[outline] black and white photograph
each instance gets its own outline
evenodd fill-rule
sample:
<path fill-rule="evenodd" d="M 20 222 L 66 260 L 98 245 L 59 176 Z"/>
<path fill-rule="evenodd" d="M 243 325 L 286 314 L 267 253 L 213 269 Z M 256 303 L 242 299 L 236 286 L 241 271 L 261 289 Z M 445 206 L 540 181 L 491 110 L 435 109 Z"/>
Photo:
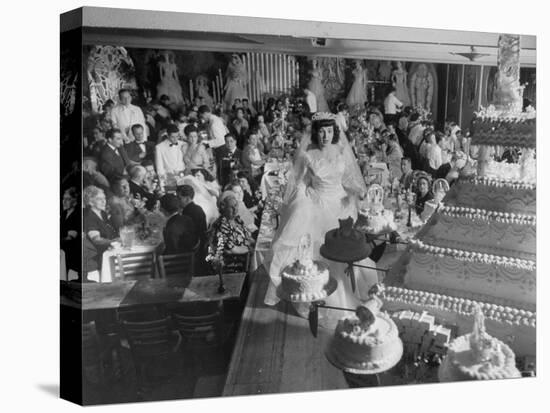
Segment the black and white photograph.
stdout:
<path fill-rule="evenodd" d="M 480 380 L 516 379 L 536 376 L 536 36 L 519 34 L 467 32 L 365 25 L 334 25 L 312 22 L 84 7 L 61 15 L 61 139 L 62 163 L 61 266 L 61 322 L 70 334 L 61 345 L 81 345 L 81 382 L 61 377 L 61 396 L 85 405 Z"/>
<path fill-rule="evenodd" d="M 16 308 L 31 307 L 30 338 L 21 341 L 28 354 L 21 361 L 30 375 L 39 375 L 50 356 L 59 370 L 34 385 L 38 393 L 65 408 L 92 406 L 243 410 L 342 408 L 378 409 L 395 401 L 403 409 L 487 410 L 491 397 L 517 411 L 530 405 L 544 375 L 542 327 L 544 268 L 537 258 L 537 245 L 544 255 L 544 237 L 537 240 L 538 210 L 545 211 L 537 181 L 544 183 L 544 133 L 536 117 L 545 105 L 539 79 L 544 69 L 542 24 L 524 25 L 537 11 L 518 3 L 517 26 L 497 17 L 515 13 L 504 0 L 484 9 L 487 19 L 448 19 L 456 8 L 468 8 L 470 4 L 409 4 L 419 16 L 433 12 L 433 19 L 391 17 L 394 6 L 354 3 L 301 5 L 294 14 L 292 2 L 272 3 L 243 12 L 238 8 L 117 2 L 86 5 L 67 2 L 48 13 L 58 37 L 49 79 L 39 74 L 42 50 L 34 59 L 35 79 L 49 84 L 52 127 L 35 120 L 56 152 L 52 157 L 40 151 L 29 181 L 33 199 L 18 194 L 27 220 L 17 221 L 26 238 L 11 241 L 26 254 L 10 260 L 36 268 L 17 279 L 45 278 L 33 287 L 50 303 L 44 306 L 17 286 L 18 302 L 9 315 L 17 318 Z M 325 8 L 357 10 L 343 18 Z M 49 164 L 59 184 L 39 172 Z M 37 213 L 50 202 L 57 216 Z M 19 109 L 38 111 L 37 102 Z"/>

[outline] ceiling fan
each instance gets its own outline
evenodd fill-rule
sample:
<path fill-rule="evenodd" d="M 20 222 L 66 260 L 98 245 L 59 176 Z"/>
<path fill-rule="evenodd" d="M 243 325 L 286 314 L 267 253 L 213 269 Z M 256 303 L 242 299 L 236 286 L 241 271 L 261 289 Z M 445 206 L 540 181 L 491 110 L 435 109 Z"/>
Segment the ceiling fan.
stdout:
<path fill-rule="evenodd" d="M 454 55 L 458 55 L 466 58 L 470 60 L 470 61 L 474 61 L 481 57 L 487 56 L 491 55 L 487 53 L 481 53 L 477 52 L 474 46 L 470 46 L 470 52 L 456 53 L 458 52 L 450 52 L 450 54 Z"/>

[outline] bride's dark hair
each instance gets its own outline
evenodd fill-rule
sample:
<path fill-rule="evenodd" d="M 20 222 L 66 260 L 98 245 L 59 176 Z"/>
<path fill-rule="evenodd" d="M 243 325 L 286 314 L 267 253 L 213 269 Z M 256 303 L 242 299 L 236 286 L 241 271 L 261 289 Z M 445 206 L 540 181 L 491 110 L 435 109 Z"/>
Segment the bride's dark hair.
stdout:
<path fill-rule="evenodd" d="M 319 133 L 321 128 L 325 127 L 332 126 L 334 131 L 333 138 L 331 143 L 334 144 L 338 142 L 339 140 L 340 131 L 334 119 L 321 119 L 319 120 L 313 120 L 311 128 L 311 142 L 316 145 L 320 144 L 319 143 Z"/>

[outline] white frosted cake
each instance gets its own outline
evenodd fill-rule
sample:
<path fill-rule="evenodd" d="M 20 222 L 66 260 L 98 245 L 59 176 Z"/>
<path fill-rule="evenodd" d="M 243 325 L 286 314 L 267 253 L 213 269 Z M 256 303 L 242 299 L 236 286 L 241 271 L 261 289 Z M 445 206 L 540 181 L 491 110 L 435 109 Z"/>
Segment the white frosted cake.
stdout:
<path fill-rule="evenodd" d="M 484 317 L 478 309 L 474 319 L 474 327 L 471 333 L 458 337 L 449 344 L 447 355 L 439 369 L 439 378 L 441 382 L 472 380 L 482 380 L 516 378 L 522 377 L 516 366 L 514 353 L 508 345 L 490 335 L 485 331 Z"/>
<path fill-rule="evenodd" d="M 362 374 L 372 374 L 385 371 L 393 367 L 400 360 L 403 353 L 403 347 L 396 324 L 387 313 L 379 312 L 383 304 L 376 294 L 382 293 L 384 288 L 382 284 L 376 284 L 369 292 L 369 299 L 356 309 L 355 316 L 339 320 L 333 337 L 327 350 L 327 356 L 332 363 L 347 372 Z"/>
<path fill-rule="evenodd" d="M 396 364 L 396 353 L 400 358 L 402 351 L 402 344 L 398 336 L 398 330 L 392 319 L 386 314 L 382 314 L 377 317 L 375 322 L 368 330 L 361 327 L 359 319 L 355 318 L 347 318 L 338 322 L 332 344 L 332 354 L 338 363 L 347 367 L 360 370 L 379 370 L 383 371 L 392 367 Z"/>
<path fill-rule="evenodd" d="M 394 215 L 392 211 L 384 209 L 382 205 L 376 205 L 378 206 L 360 210 L 357 222 L 356 227 L 370 234 L 378 234 L 386 232 L 396 231 L 396 225 L 394 221 Z"/>
<path fill-rule="evenodd" d="M 456 326 L 456 335 L 463 335 L 471 332 L 473 321 L 473 311 L 475 307 L 479 307 L 485 316 L 485 325 L 489 333 L 502 341 L 506 341 L 516 354 L 523 356 L 536 354 L 536 314 L 530 311 L 511 307 L 476 301 L 461 297 L 456 297 L 430 292 L 391 286 L 386 286 L 383 310 L 392 313 L 407 311 L 412 314 L 420 312 L 427 311 L 435 317 L 435 321 Z"/>
<path fill-rule="evenodd" d="M 536 217 L 529 215 L 522 215 L 462 207 L 448 206 L 441 206 L 424 228 L 417 234 L 417 238 L 427 244 L 454 249 L 473 250 L 480 253 L 505 256 L 530 260 L 535 260 L 536 248 Z"/>
<path fill-rule="evenodd" d="M 444 200 L 446 205 L 453 206 L 465 207 L 525 215 L 536 215 L 536 186 L 532 184 L 518 183 L 511 182 L 486 178 L 473 178 L 475 179 L 462 180 L 453 185 Z"/>
<path fill-rule="evenodd" d="M 312 301 L 326 297 L 326 293 L 325 289 L 329 281 L 329 270 L 327 265 L 319 261 L 313 261 L 309 259 L 297 260 L 291 265 L 284 268 L 281 275 L 282 280 L 281 285 L 283 294 L 288 297 L 293 301 Z"/>
<path fill-rule="evenodd" d="M 534 310 L 536 301 L 536 266 L 534 261 L 493 255 L 484 253 L 449 248 L 430 245 L 415 239 L 410 241 L 411 251 L 404 278 L 404 286 L 408 288 L 438 293 L 503 305 L 512 306 L 529 310 Z"/>

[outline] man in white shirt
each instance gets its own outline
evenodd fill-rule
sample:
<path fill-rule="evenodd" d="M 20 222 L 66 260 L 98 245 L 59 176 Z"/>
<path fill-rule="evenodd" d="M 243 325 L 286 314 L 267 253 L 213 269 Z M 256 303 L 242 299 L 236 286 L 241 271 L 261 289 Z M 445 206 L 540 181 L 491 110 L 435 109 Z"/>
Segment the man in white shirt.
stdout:
<path fill-rule="evenodd" d="M 403 103 L 395 96 L 396 89 L 392 88 L 390 92 L 387 96 L 384 101 L 384 107 L 385 115 L 384 119 L 387 124 L 394 120 L 396 116 L 395 116 L 398 112 L 403 107 Z"/>
<path fill-rule="evenodd" d="M 198 111 L 200 119 L 208 123 L 208 129 L 209 139 L 202 142 L 207 143 L 214 151 L 219 148 L 225 144 L 225 135 L 230 132 L 227 127 L 221 118 L 213 114 L 212 113 L 210 108 L 206 105 L 202 105 Z"/>
<path fill-rule="evenodd" d="M 176 125 L 171 124 L 167 128 L 168 138 L 156 145 L 155 158 L 155 164 L 158 175 L 166 177 L 167 174 L 171 174 L 176 175 L 185 170 L 185 166 L 183 158 L 184 154 L 184 144 L 179 139 L 179 131 Z"/>
<path fill-rule="evenodd" d="M 145 135 L 146 140 L 148 135 L 148 130 L 142 110 L 137 106 L 131 104 L 132 100 L 130 91 L 126 89 L 119 89 L 119 103 L 111 110 L 111 117 L 114 127 L 121 130 L 123 137 L 124 143 L 128 143 L 134 140 L 134 137 L 131 128 L 133 125 L 138 124 L 142 125 Z"/>
<path fill-rule="evenodd" d="M 304 90 L 305 98 L 306 102 L 309 107 L 309 111 L 313 114 L 313 113 L 317 112 L 317 100 L 315 94 L 308 89 L 306 87 Z"/>

